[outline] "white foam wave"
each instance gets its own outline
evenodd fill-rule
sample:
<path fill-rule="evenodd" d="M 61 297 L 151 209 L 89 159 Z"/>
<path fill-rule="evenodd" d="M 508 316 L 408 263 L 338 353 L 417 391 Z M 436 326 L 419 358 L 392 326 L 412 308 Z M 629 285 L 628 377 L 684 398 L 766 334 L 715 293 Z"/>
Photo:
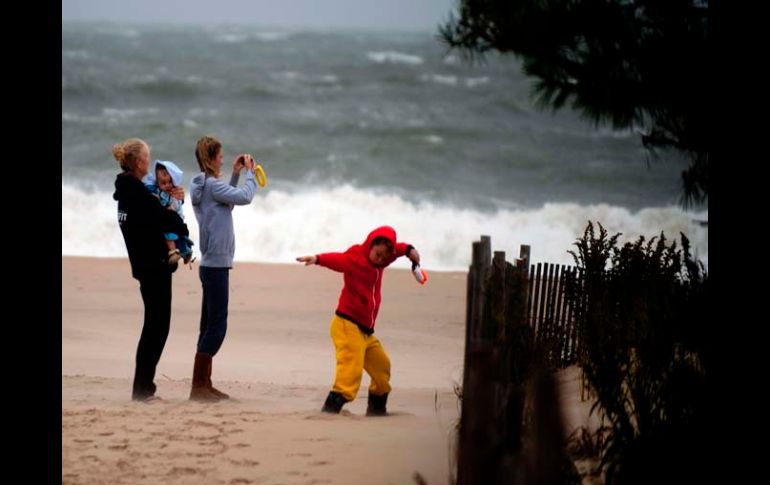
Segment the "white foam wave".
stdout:
<path fill-rule="evenodd" d="M 224 85 L 224 81 L 217 79 L 207 78 L 197 75 L 190 75 L 182 77 L 167 74 L 167 68 L 162 66 L 156 70 L 159 74 L 150 73 L 133 76 L 129 81 L 132 85 L 143 88 L 155 88 L 170 84 L 193 89 L 211 87 L 220 87 Z"/>
<path fill-rule="evenodd" d="M 367 52 L 367 58 L 374 62 L 382 64 L 387 62 L 392 63 L 398 63 L 412 65 L 419 65 L 424 63 L 423 59 L 418 56 L 392 51 L 386 51 L 382 52 Z"/>
<path fill-rule="evenodd" d="M 550 204 L 532 210 L 501 210 L 491 213 L 440 205 L 429 202 L 413 203 L 396 196 L 343 185 L 330 190 L 307 188 L 297 192 L 273 188 L 261 189 L 250 206 L 235 208 L 233 214 L 236 231 L 236 261 L 249 261 L 293 263 L 296 256 L 327 251 L 342 251 L 352 244 L 361 242 L 372 228 L 386 224 L 396 227 L 399 239 L 412 243 L 419 249 L 426 269 L 465 271 L 470 263 L 472 243 L 482 234 L 492 236 L 492 249 L 506 251 L 508 261 L 512 261 L 518 256 L 520 244 L 531 245 L 531 262 L 574 264 L 568 252 L 583 233 L 588 221 L 599 221 L 611 234 L 622 232 L 621 242 L 636 240 L 641 235 L 650 238 L 663 232 L 670 241 L 678 238 L 681 231 L 691 240 L 694 254 L 708 265 L 708 229 L 693 221 L 708 218 L 708 212 L 687 213 L 676 207 L 649 208 L 636 212 L 604 204 L 586 206 L 568 203 Z M 62 187 L 62 254 L 82 256 L 127 256 L 116 218 L 116 204 L 109 191 L 88 192 L 64 183 Z M 198 226 L 188 199 L 185 209 L 187 223 L 194 241 L 198 241 Z M 408 267 L 406 260 L 398 260 L 394 267 Z"/>
<path fill-rule="evenodd" d="M 101 124 L 105 123 L 109 125 L 114 125 L 127 120 L 158 114 L 159 108 L 146 108 L 122 109 L 106 107 L 102 109 L 101 113 L 95 116 L 68 112 L 62 112 L 62 122 L 88 124 Z"/>
<path fill-rule="evenodd" d="M 254 34 L 255 38 L 261 41 L 270 42 L 285 40 L 289 38 L 291 34 L 287 32 L 273 32 L 267 31 L 265 32 L 259 32 Z"/>
<path fill-rule="evenodd" d="M 416 138 L 427 142 L 431 144 L 441 144 L 445 141 L 444 140 L 441 136 L 435 135 L 427 135 L 423 136 L 417 137 Z"/>
<path fill-rule="evenodd" d="M 474 88 L 481 85 L 487 84 L 489 81 L 489 77 L 487 76 L 481 76 L 483 77 L 467 78 L 465 80 L 465 85 L 470 88 Z"/>
<path fill-rule="evenodd" d="M 419 78 L 420 81 L 425 82 L 430 82 L 450 86 L 456 86 L 462 82 L 467 88 L 473 88 L 489 83 L 489 76 L 477 77 L 472 77 L 462 78 L 455 75 L 431 74 L 422 74 Z"/>
<path fill-rule="evenodd" d="M 420 80 L 424 82 L 430 81 L 439 84 L 454 86 L 458 84 L 458 77 L 454 75 L 443 75 L 435 74 L 425 75 L 425 74 L 420 76 Z"/>
<path fill-rule="evenodd" d="M 237 33 L 227 33 L 223 34 L 215 36 L 215 41 L 221 43 L 233 44 L 237 43 L 241 43 L 249 39 L 251 37 L 247 34 Z"/>
<path fill-rule="evenodd" d="M 160 110 L 154 107 L 126 109 L 124 108 L 113 108 L 107 107 L 102 109 L 102 116 L 108 120 L 120 121 L 131 118 L 142 117 L 149 115 L 159 114 Z"/>
<path fill-rule="evenodd" d="M 449 54 L 444 56 L 443 61 L 446 64 L 451 65 L 455 65 L 460 64 L 461 61 L 459 57 L 453 54 Z"/>
<path fill-rule="evenodd" d="M 250 40 L 255 40 L 263 42 L 273 42 L 285 40 L 292 36 L 287 32 L 270 31 L 251 33 L 253 32 L 245 32 L 237 31 L 235 32 L 217 32 L 213 33 L 214 41 L 218 43 L 233 44 L 243 43 Z"/>
<path fill-rule="evenodd" d="M 92 124 L 105 122 L 102 118 L 98 116 L 91 116 L 81 115 L 74 113 L 66 112 L 62 112 L 62 122 L 73 123 L 81 123 L 85 124 L 90 123 Z"/>
<path fill-rule="evenodd" d="M 322 75 L 318 78 L 318 82 L 331 84 L 335 84 L 339 82 L 339 80 L 338 76 L 331 74 L 324 74 L 326 75 Z"/>

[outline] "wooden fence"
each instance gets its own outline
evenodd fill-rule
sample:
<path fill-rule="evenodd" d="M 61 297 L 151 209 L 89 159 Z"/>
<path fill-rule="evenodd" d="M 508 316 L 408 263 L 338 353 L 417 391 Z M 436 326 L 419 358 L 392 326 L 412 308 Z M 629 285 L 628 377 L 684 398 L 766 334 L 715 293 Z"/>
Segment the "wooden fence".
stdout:
<path fill-rule="evenodd" d="M 528 289 L 527 320 L 534 332 L 536 340 L 536 345 L 542 352 L 543 356 L 551 367 L 561 368 L 574 364 L 577 358 L 578 342 L 574 316 L 576 311 L 568 302 L 565 291 L 568 280 L 574 280 L 582 278 L 581 271 L 575 267 L 545 263 L 539 263 L 531 266 L 528 275 Z"/>
<path fill-rule="evenodd" d="M 535 361 L 552 369 L 574 364 L 577 349 L 577 339 L 572 309 L 565 298 L 565 281 L 569 278 L 580 278 L 579 272 L 574 268 L 545 263 L 529 266 L 530 247 L 522 245 L 515 264 L 507 263 L 504 252 L 496 251 L 492 257 L 490 236 L 481 236 L 481 240 L 473 243 L 473 255 L 467 281 L 466 330 L 457 484 L 462 485 L 485 483 L 494 484 L 513 483 L 510 478 L 516 476 L 521 444 L 522 419 L 527 381 Z"/>

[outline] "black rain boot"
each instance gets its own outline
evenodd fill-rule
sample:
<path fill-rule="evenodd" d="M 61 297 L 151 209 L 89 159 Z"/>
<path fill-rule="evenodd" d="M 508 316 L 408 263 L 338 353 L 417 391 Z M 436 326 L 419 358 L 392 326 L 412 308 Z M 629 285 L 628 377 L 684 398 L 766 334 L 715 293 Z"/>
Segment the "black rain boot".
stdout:
<path fill-rule="evenodd" d="M 388 393 L 381 395 L 375 395 L 370 393 L 368 396 L 368 402 L 366 414 L 368 416 L 387 416 L 386 405 L 388 397 Z"/>
<path fill-rule="evenodd" d="M 324 412 L 336 414 L 339 414 L 343 406 L 347 401 L 342 394 L 332 391 L 330 391 L 328 395 L 321 411 Z"/>

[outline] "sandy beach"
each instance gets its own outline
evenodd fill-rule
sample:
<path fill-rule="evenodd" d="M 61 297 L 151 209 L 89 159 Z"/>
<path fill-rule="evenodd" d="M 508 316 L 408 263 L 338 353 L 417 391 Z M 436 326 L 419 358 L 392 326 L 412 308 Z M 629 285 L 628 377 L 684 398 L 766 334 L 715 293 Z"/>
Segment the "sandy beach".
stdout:
<path fill-rule="evenodd" d="M 428 284 L 420 287 L 405 269 L 389 268 L 383 282 L 383 303 L 375 331 L 392 360 L 392 391 L 388 405 L 391 416 L 376 419 L 364 416 L 369 378 L 365 375 L 357 399 L 336 416 L 318 412 L 333 380 L 334 358 L 328 327 L 342 283 L 341 275 L 325 269 L 294 264 L 237 263 L 231 274 L 230 312 L 227 338 L 214 361 L 213 382 L 234 399 L 211 404 L 188 401 L 201 297 L 196 263 L 192 270 L 181 265 L 174 277 L 171 331 L 155 378 L 161 400 L 149 405 L 130 401 L 134 354 L 141 329 L 142 307 L 137 282 L 131 278 L 128 259 L 62 257 L 62 482 L 76 484 L 106 483 L 305 484 L 411 484 L 417 472 L 430 484 L 448 484 L 455 471 L 455 444 L 459 410 L 454 388 L 462 379 L 466 273 L 432 272 Z M 586 424 L 588 404 L 580 401 L 576 372 L 563 372 L 561 377 L 567 425 L 572 428 Z"/>

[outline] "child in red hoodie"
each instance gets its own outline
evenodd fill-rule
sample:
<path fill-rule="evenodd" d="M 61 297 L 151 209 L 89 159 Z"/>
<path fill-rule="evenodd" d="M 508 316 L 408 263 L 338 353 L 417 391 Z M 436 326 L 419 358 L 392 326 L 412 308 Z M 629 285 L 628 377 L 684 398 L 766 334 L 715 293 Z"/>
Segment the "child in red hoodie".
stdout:
<path fill-rule="evenodd" d="M 363 244 L 355 244 L 343 253 L 324 253 L 313 256 L 303 256 L 295 259 L 307 265 L 317 264 L 344 274 L 344 284 L 332 322 L 330 331 L 336 352 L 336 370 L 334 383 L 321 411 L 332 413 L 339 413 L 343 405 L 356 397 L 364 369 L 371 376 L 366 415 L 371 416 L 381 416 L 386 414 L 387 397 L 390 391 L 390 360 L 378 339 L 373 335 L 375 323 L 381 302 L 380 291 L 384 269 L 400 256 L 407 256 L 415 265 L 420 263 L 419 253 L 412 245 L 396 241 L 396 232 L 391 226 L 383 226 L 371 231 Z"/>

